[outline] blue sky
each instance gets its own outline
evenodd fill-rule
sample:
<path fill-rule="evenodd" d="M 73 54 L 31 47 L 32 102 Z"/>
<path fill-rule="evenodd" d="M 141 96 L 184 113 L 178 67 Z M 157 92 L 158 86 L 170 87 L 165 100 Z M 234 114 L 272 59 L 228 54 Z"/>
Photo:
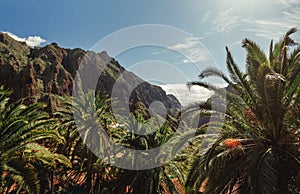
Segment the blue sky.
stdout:
<path fill-rule="evenodd" d="M 291 27 L 300 27 L 300 0 L 213 0 L 209 1 L 195 0 L 184 1 L 176 0 L 156 0 L 146 1 L 128 0 L 124 1 L 92 0 L 85 1 L 81 0 L 53 0 L 49 1 L 43 0 L 0 0 L 0 31 L 9 32 L 16 35 L 21 40 L 44 45 L 56 41 L 61 47 L 72 48 L 80 47 L 87 50 L 92 48 L 97 42 L 115 31 L 132 26 L 147 24 L 156 24 L 172 26 L 191 34 L 196 40 L 201 42 L 201 48 L 195 49 L 194 40 L 188 39 L 178 40 L 178 43 L 165 48 L 155 47 L 147 47 L 131 49 L 115 57 L 128 69 L 134 70 L 134 64 L 147 65 L 142 61 L 161 61 L 170 63 L 177 69 L 185 74 L 188 81 L 197 79 L 198 70 L 212 64 L 225 71 L 225 45 L 229 47 L 240 66 L 244 67 L 245 52 L 241 47 L 241 40 L 246 37 L 256 41 L 266 50 L 271 38 L 277 40 Z M 184 50 L 191 54 L 189 60 L 184 57 L 175 57 L 176 53 L 172 52 L 172 48 Z M 164 81 L 170 83 L 183 82 L 185 81 L 168 74 L 168 69 L 159 71 L 174 79 Z M 199 61 L 199 69 L 194 69 L 191 63 Z M 300 33 L 298 31 L 293 37 L 300 42 Z M 206 52 L 211 54 L 208 60 L 205 56 Z M 145 66 L 145 71 L 150 72 L 151 68 Z M 157 68 L 152 67 L 153 72 L 158 72 Z M 47 42 L 42 43 L 41 38 Z M 153 65 L 153 67 L 159 67 L 159 65 Z M 140 74 L 144 72 L 139 70 Z"/>

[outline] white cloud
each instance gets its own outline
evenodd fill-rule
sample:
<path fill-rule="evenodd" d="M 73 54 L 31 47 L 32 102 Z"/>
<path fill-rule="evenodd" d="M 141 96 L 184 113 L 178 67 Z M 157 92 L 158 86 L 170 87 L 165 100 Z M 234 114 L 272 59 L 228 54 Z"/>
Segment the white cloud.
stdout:
<path fill-rule="evenodd" d="M 169 49 L 178 51 L 186 57 L 182 61 L 182 63 L 190 63 L 205 62 L 209 60 L 209 54 L 207 50 L 200 44 L 199 39 L 194 38 L 190 37 L 191 38 L 186 38 L 184 41 L 177 44 L 173 45 L 167 48 Z"/>
<path fill-rule="evenodd" d="M 230 8 L 222 12 L 216 17 L 212 23 L 212 31 L 207 33 L 207 34 L 216 33 L 228 32 L 232 30 L 232 29 L 240 24 L 243 20 L 243 18 L 239 15 L 234 12 L 235 10 L 235 8 Z"/>
<path fill-rule="evenodd" d="M 201 87 L 191 87 L 191 89 L 190 89 L 184 84 L 168 84 L 166 85 L 160 85 L 161 88 L 166 91 L 167 94 L 172 94 L 180 101 L 181 105 L 185 107 L 191 104 L 198 102 L 203 102 L 207 100 L 213 93 L 213 92 L 205 88 Z"/>
<path fill-rule="evenodd" d="M 189 49 L 196 46 L 197 44 L 197 40 L 193 38 L 186 38 L 184 42 L 180 43 L 174 45 L 169 47 L 169 49 L 180 50 Z"/>
<path fill-rule="evenodd" d="M 151 53 L 153 54 L 151 55 L 158 55 L 162 52 L 158 52 L 156 51 Z"/>
<path fill-rule="evenodd" d="M 31 36 L 27 37 L 25 42 L 26 42 L 27 45 L 32 47 L 41 45 L 41 44 L 46 42 L 47 41 L 43 39 L 39 36 Z"/>
<path fill-rule="evenodd" d="M 201 23 L 206 23 L 208 19 L 209 19 L 211 15 L 211 11 L 207 11 L 203 16 L 201 19 Z"/>
<path fill-rule="evenodd" d="M 286 11 L 283 11 L 280 17 L 269 19 L 253 19 L 249 21 L 249 27 L 244 30 L 247 31 L 254 32 L 256 36 L 258 36 L 267 39 L 277 39 L 281 36 L 288 30 L 293 27 L 299 27 L 300 21 L 300 3 L 299 1 L 299 6 L 291 6 L 295 4 L 289 4 L 291 5 L 286 8 Z"/>
<path fill-rule="evenodd" d="M 288 7 L 290 7 L 292 5 L 297 5 L 299 2 L 299 0 L 278 0 L 274 2 L 287 6 Z"/>
<path fill-rule="evenodd" d="M 21 42 L 25 42 L 28 46 L 32 47 L 41 45 L 43 43 L 47 42 L 47 41 L 39 36 L 28 36 L 27 38 L 23 38 L 19 37 L 16 35 L 10 32 L 2 32 L 7 34 L 11 37 L 16 40 Z"/>
<path fill-rule="evenodd" d="M 169 52 L 169 50 L 167 49 L 160 49 L 162 50 L 152 52 L 152 55 L 158 55 L 163 54 Z"/>
<path fill-rule="evenodd" d="M 212 26 L 211 31 L 207 32 L 207 34 L 230 32 L 236 28 L 242 25 L 244 31 L 253 32 L 256 36 L 261 37 L 267 39 L 277 39 L 281 36 L 288 30 L 293 27 L 299 27 L 300 21 L 300 0 L 278 0 L 274 1 L 264 1 L 260 2 L 258 1 L 248 2 L 247 6 L 245 1 L 241 1 L 237 3 L 235 7 L 228 8 L 215 17 L 211 25 Z M 258 3 L 262 7 L 269 6 L 268 13 L 264 15 L 261 11 L 263 9 L 257 9 Z M 255 4 L 257 6 L 253 9 Z"/>
<path fill-rule="evenodd" d="M 182 62 L 185 63 L 190 63 L 190 60 L 186 59 L 183 59 Z"/>

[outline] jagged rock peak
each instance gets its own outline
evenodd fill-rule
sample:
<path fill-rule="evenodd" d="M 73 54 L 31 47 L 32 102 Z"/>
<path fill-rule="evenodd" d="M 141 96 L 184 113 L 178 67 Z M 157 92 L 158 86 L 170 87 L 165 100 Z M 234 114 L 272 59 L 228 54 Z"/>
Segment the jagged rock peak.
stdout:
<path fill-rule="evenodd" d="M 131 100 L 128 104 L 130 111 L 135 112 L 135 107 L 140 107 L 149 108 L 152 101 L 159 101 L 163 103 L 168 110 L 168 114 L 173 115 L 177 114 L 181 106 L 178 100 L 173 96 L 167 95 L 159 86 L 154 86 L 144 81 L 133 73 L 129 72 L 105 51 L 98 53 L 83 50 L 78 48 L 74 49 L 66 49 L 62 48 L 56 43 L 52 43 L 43 47 L 39 47 L 29 48 L 26 44 L 14 40 L 6 34 L 0 33 L 0 85 L 13 90 L 12 101 L 16 101 L 21 98 L 26 98 L 26 103 L 44 102 L 48 104 L 48 111 L 52 112 L 56 105 L 55 101 L 52 94 L 61 95 L 72 95 L 75 76 L 77 75 L 86 77 L 88 81 L 84 83 L 79 83 L 78 86 L 95 90 L 110 97 L 116 82 L 120 78 L 120 90 L 117 90 L 116 96 L 118 96 L 120 101 Z M 142 83 L 135 88 L 131 88 L 134 83 Z M 95 76 L 95 72 L 100 70 L 100 74 Z M 122 79 L 121 75 L 126 75 L 126 79 Z M 79 75 L 77 69 L 83 70 Z"/>

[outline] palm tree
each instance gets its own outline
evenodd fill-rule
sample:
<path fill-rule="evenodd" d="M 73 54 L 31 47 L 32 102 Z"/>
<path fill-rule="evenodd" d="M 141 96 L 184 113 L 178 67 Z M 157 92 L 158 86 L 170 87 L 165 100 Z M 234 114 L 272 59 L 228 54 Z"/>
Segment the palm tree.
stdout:
<path fill-rule="evenodd" d="M 182 183 L 184 178 L 181 176 L 183 171 L 177 159 L 161 166 L 150 169 L 140 170 L 127 170 L 123 169 L 117 177 L 117 180 L 112 189 L 116 193 L 124 192 L 124 188 L 127 188 L 127 193 L 139 193 L 152 194 L 164 192 L 179 193 L 178 188 L 171 179 L 175 179 Z M 157 125 L 149 121 L 150 119 L 146 120 L 141 114 L 137 115 L 131 114 L 131 116 L 125 120 L 119 128 L 121 129 L 115 129 L 116 133 L 116 142 L 123 146 L 136 150 L 147 150 L 159 147 L 163 149 L 159 152 L 163 155 L 159 155 L 155 157 L 165 157 L 165 155 L 168 151 L 161 147 L 170 140 L 176 145 L 176 140 L 175 133 L 168 124 Z M 141 158 L 133 157 L 130 156 L 124 160 L 128 159 L 132 165 L 139 165 L 140 162 L 152 162 Z M 120 134 L 117 132 L 120 131 Z M 145 134 L 147 135 L 140 135 Z"/>
<path fill-rule="evenodd" d="M 246 67 L 246 73 L 242 72 L 234 61 L 228 48 L 226 46 L 227 56 L 227 67 L 230 78 L 218 70 L 212 68 L 205 70 L 200 74 L 201 79 L 211 76 L 221 77 L 228 85 L 227 93 L 222 92 L 212 85 L 201 81 L 188 83 L 189 86 L 197 85 L 213 90 L 218 95 L 227 98 L 227 110 L 225 114 L 226 118 L 217 141 L 208 150 L 204 155 L 196 155 L 186 183 L 187 192 L 203 190 L 208 193 L 297 193 L 296 182 L 295 178 L 300 169 L 299 135 L 300 131 L 300 86 L 300 46 L 289 36 L 297 31 L 293 27 L 274 46 L 271 40 L 268 57 L 256 43 L 248 39 L 243 40 L 243 47 L 247 50 Z"/>
<path fill-rule="evenodd" d="M 69 165 L 69 161 L 61 155 L 55 154 L 51 152 L 43 146 L 36 143 L 37 140 L 52 139 L 58 141 L 62 140 L 55 129 L 51 129 L 49 125 L 53 122 L 46 113 L 40 110 L 45 106 L 39 103 L 26 106 L 23 104 L 23 100 L 8 105 L 10 92 L 5 90 L 1 86 L 0 91 L 0 169 L 1 178 L 0 181 L 0 192 L 6 192 L 13 186 L 19 190 L 24 190 L 30 193 L 38 193 L 40 185 L 39 184 L 37 164 L 43 164 L 43 166 L 50 166 L 54 167 L 58 163 Z"/>
<path fill-rule="evenodd" d="M 89 92 L 80 98 L 57 97 L 62 100 L 62 106 L 55 115 L 59 118 L 61 124 L 60 129 L 61 134 L 65 137 L 66 143 L 59 148 L 59 153 L 66 153 L 71 159 L 71 161 L 75 162 L 77 167 L 73 168 L 72 172 L 66 175 L 78 181 L 84 173 L 85 192 L 90 193 L 102 192 L 119 193 L 129 192 L 140 193 L 154 193 L 160 190 L 166 189 L 176 194 L 176 188 L 172 182 L 171 178 L 168 174 L 176 169 L 176 173 L 180 174 L 175 165 L 168 165 L 147 170 L 141 170 L 137 171 L 118 168 L 104 162 L 101 158 L 97 158 L 89 149 L 85 144 L 92 142 L 87 138 L 94 138 L 91 140 L 105 145 L 108 140 L 100 134 L 99 127 L 95 122 L 100 122 L 103 130 L 113 141 L 125 147 L 129 147 L 133 149 L 143 149 L 145 150 L 157 147 L 170 139 L 174 133 L 172 129 L 166 125 L 162 126 L 155 132 L 148 135 L 138 135 L 134 133 L 137 130 L 146 130 L 149 132 L 153 126 L 147 123 L 148 121 L 144 119 L 142 115 L 136 116 L 132 115 L 128 118 L 118 118 L 119 124 L 111 114 L 108 98 L 98 96 L 100 95 L 93 96 L 93 92 Z M 140 161 L 128 158 L 133 165 Z M 180 178 L 182 184 L 184 179 Z M 74 116 L 77 120 L 75 124 Z"/>
<path fill-rule="evenodd" d="M 69 157 L 73 163 L 75 167 L 65 174 L 65 177 L 73 177 L 72 180 L 78 180 L 83 177 L 84 177 L 83 183 L 80 185 L 84 187 L 86 193 L 91 193 L 98 192 L 104 189 L 103 187 L 110 178 L 106 177 L 106 181 L 104 177 L 108 169 L 113 170 L 113 168 L 106 164 L 99 158 L 94 153 L 105 147 L 108 141 L 107 136 L 102 133 L 109 133 L 108 127 L 112 122 L 113 118 L 110 114 L 110 107 L 108 98 L 104 97 L 100 97 L 100 95 L 95 95 L 93 91 L 89 91 L 89 92 L 78 97 L 56 97 L 61 100 L 62 105 L 55 114 L 58 118 L 60 122 L 59 130 L 66 140 L 66 144 L 61 145 L 57 152 L 63 153 Z M 66 182 L 73 182 L 71 180 Z"/>

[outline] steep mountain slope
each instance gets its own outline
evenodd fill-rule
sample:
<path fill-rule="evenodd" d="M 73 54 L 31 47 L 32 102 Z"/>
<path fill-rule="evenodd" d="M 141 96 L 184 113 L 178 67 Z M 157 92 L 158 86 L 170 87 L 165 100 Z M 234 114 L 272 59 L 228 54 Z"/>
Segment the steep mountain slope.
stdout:
<path fill-rule="evenodd" d="M 159 87 L 149 84 L 134 74 L 125 70 L 116 60 L 108 56 L 106 52 L 99 53 L 89 52 L 79 49 L 66 49 L 59 47 L 56 42 L 41 48 L 37 47 L 31 48 L 24 43 L 16 41 L 6 34 L 0 32 L 0 85 L 13 90 L 11 101 L 16 101 L 21 98 L 26 98 L 25 103 L 45 102 L 49 105 L 47 111 L 51 113 L 56 105 L 55 99 L 50 94 L 65 95 L 72 95 L 73 84 L 75 79 L 76 73 L 79 68 L 86 69 L 88 71 L 82 71 L 85 75 L 80 76 L 88 76 L 92 75 L 93 68 L 104 69 L 100 76 L 91 78 L 91 83 L 84 83 L 83 87 L 79 84 L 82 89 L 96 89 L 89 86 L 95 84 L 93 81 L 97 80 L 96 90 L 103 94 L 117 96 L 121 102 L 128 100 L 129 110 L 136 113 L 139 112 L 148 115 L 148 108 L 152 102 L 157 101 L 163 103 L 167 110 L 168 114 L 174 116 L 178 114 L 181 106 L 178 100 L 172 95 L 166 95 L 166 92 Z M 126 79 L 121 79 L 120 83 L 122 90 L 117 90 L 113 92 L 114 87 L 121 74 L 125 75 Z M 132 88 L 132 83 L 139 83 L 136 88 Z M 88 58 L 87 62 L 83 61 Z"/>

